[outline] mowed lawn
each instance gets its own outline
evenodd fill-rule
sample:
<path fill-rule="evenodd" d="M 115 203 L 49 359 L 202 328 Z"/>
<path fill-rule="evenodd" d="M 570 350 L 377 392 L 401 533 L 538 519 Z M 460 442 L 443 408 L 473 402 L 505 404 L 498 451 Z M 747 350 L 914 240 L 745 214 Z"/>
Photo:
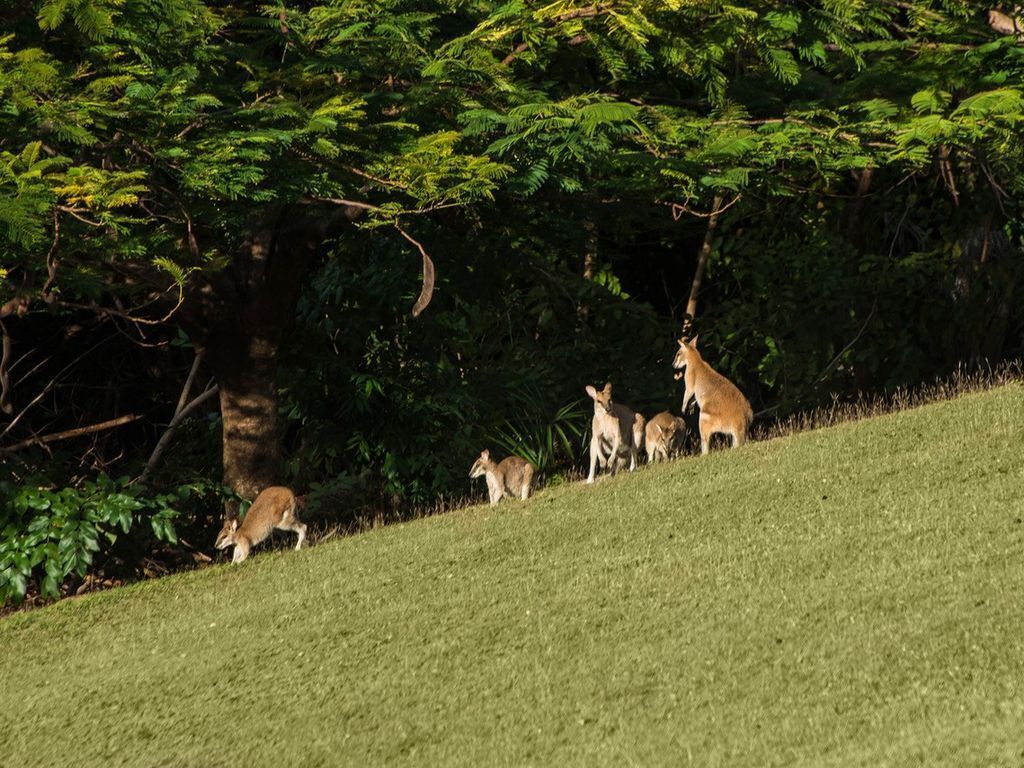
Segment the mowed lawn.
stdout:
<path fill-rule="evenodd" d="M 1022 765 L 1024 753 L 1024 386 L 1015 385 L 901 413 L 677 462 L 598 482 L 558 487 L 528 501 L 469 509 L 295 551 L 261 553 L 239 567 L 223 565 L 62 603 L 0 620 L 0 764 L 14 768 L 33 766 L 608 765 L 801 766 Z"/>

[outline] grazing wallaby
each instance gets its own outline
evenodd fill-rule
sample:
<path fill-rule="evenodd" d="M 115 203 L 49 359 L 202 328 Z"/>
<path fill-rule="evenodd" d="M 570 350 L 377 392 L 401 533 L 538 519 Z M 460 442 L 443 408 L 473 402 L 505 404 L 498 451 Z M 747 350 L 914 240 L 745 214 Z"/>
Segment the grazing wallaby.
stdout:
<path fill-rule="evenodd" d="M 485 476 L 491 505 L 495 505 L 504 495 L 517 496 L 524 501 L 530 496 L 535 468 L 529 461 L 517 456 L 510 456 L 498 463 L 491 460 L 489 450 L 485 449 L 471 467 L 470 479 Z"/>
<path fill-rule="evenodd" d="M 682 408 L 685 413 L 691 399 L 695 399 L 700 410 L 699 425 L 702 455 L 708 453 L 711 436 L 717 432 L 731 436 L 733 448 L 742 445 L 746 440 L 753 413 L 749 402 L 734 384 L 711 368 L 697 350 L 697 335 L 689 342 L 679 338 L 679 349 L 672 364 L 675 369 L 684 369 L 685 392 Z"/>
<path fill-rule="evenodd" d="M 216 540 L 216 548 L 220 550 L 234 545 L 232 563 L 238 563 L 247 558 L 252 547 L 260 543 L 270 536 L 273 529 L 297 531 L 298 539 L 295 549 L 300 549 L 306 535 L 306 525 L 300 522 L 296 515 L 296 500 L 292 490 L 274 485 L 262 491 L 253 502 L 241 524 L 234 518 L 226 521 Z"/>
<path fill-rule="evenodd" d="M 666 461 L 677 454 L 679 445 L 682 441 L 682 433 L 685 429 L 685 423 L 683 419 L 674 416 L 669 412 L 665 411 L 658 414 L 648 421 L 646 427 L 645 443 L 648 463 L 654 463 L 658 461 Z"/>
<path fill-rule="evenodd" d="M 636 467 L 638 450 L 643 444 L 645 421 L 643 417 L 624 405 L 612 401 L 612 383 L 607 383 L 600 393 L 591 385 L 586 386 L 586 392 L 594 401 L 594 415 L 592 421 L 592 436 L 590 446 L 590 467 L 587 483 L 593 483 L 597 465 L 615 474 L 620 464 L 624 464 L 628 456 L 630 472 Z"/>

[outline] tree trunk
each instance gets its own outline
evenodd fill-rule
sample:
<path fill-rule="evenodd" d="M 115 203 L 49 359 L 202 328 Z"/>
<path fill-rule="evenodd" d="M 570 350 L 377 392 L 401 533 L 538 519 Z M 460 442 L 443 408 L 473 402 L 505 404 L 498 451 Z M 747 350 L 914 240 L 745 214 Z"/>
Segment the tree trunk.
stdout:
<path fill-rule="evenodd" d="M 697 309 L 697 301 L 702 285 L 708 259 L 711 253 L 714 235 L 718 225 L 719 213 L 723 200 L 722 195 L 715 195 L 703 242 L 698 256 L 698 260 L 688 300 L 683 326 L 683 333 L 684 337 L 691 333 Z"/>
<path fill-rule="evenodd" d="M 583 223 L 584 237 L 582 271 L 583 279 L 589 281 L 593 280 L 598 260 L 598 226 L 588 211 L 584 216 Z M 585 297 L 577 306 L 578 329 L 585 325 L 590 316 L 590 309 L 587 303 L 589 299 Z"/>
<path fill-rule="evenodd" d="M 857 185 L 856 194 L 849 208 L 847 223 L 847 237 L 858 253 L 863 253 L 866 243 L 866 233 L 863 220 L 863 215 L 866 199 L 870 191 L 875 169 L 868 167 L 862 169 L 857 176 Z"/>
<path fill-rule="evenodd" d="M 588 214 L 585 218 L 583 224 L 585 235 L 585 239 L 583 269 L 583 277 L 587 280 L 593 280 L 598 259 L 598 245 L 599 239 L 597 222 Z"/>
<path fill-rule="evenodd" d="M 210 363 L 218 383 L 222 422 L 222 444 L 223 482 L 244 498 L 251 500 L 267 487 L 278 482 L 281 461 L 278 424 L 278 404 L 276 388 L 280 334 L 270 335 L 265 330 L 250 334 L 240 327 L 219 329 L 211 338 L 208 350 Z"/>
<path fill-rule="evenodd" d="M 249 501 L 268 486 L 280 482 L 281 458 L 276 381 L 282 342 L 294 315 L 304 277 L 335 228 L 351 220 L 343 209 L 313 218 L 312 212 L 284 208 L 263 213 L 264 227 L 254 229 L 252 236 L 239 248 L 229 268 L 211 276 L 208 283 L 197 285 L 186 311 L 187 329 L 197 345 L 201 346 L 219 387 L 223 433 L 222 438 L 223 482 Z M 233 504 L 224 511 L 227 517 L 236 513 Z"/>

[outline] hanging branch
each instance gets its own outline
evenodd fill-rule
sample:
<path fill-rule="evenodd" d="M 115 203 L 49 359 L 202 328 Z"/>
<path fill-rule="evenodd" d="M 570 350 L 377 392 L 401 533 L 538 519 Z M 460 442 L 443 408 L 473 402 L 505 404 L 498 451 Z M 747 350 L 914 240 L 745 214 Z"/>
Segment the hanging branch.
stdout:
<path fill-rule="evenodd" d="M 398 232 L 408 241 L 417 247 L 422 257 L 423 263 L 423 278 L 421 292 L 412 309 L 411 313 L 414 318 L 419 316 L 429 304 L 433 295 L 435 284 L 435 268 L 433 262 L 422 244 L 413 238 L 396 222 L 394 225 Z"/>
<path fill-rule="evenodd" d="M 421 292 L 412 309 L 412 317 L 418 317 L 429 304 L 432 298 L 435 285 L 435 267 L 431 258 L 422 244 L 407 233 L 401 226 L 396 218 L 392 223 L 395 228 L 405 239 L 416 247 L 422 256 L 423 268 L 423 276 Z M 342 206 L 358 211 L 386 212 L 382 207 L 364 202 L 338 198 L 310 197 L 299 201 L 304 202 L 315 201 L 329 203 Z M 459 203 L 447 203 L 406 211 L 401 211 L 399 215 L 423 215 L 435 211 L 453 207 L 458 207 Z"/>

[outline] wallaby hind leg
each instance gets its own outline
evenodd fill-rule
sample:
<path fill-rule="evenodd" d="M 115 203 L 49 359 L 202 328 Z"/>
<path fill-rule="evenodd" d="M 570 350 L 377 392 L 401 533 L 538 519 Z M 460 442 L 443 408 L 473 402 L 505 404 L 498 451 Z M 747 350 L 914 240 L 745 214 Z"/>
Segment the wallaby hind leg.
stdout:
<path fill-rule="evenodd" d="M 596 436 L 591 440 L 590 449 L 590 465 L 588 477 L 586 481 L 588 484 L 594 482 L 595 472 L 598 459 L 598 454 L 600 449 L 597 437 Z"/>
<path fill-rule="evenodd" d="M 736 448 L 745 444 L 747 437 L 746 429 L 742 427 L 738 427 L 731 433 L 732 441 L 732 448 Z"/>
<path fill-rule="evenodd" d="M 702 414 L 699 420 L 699 427 L 701 442 L 701 451 L 702 455 L 706 455 L 709 451 L 711 438 L 714 433 L 713 427 L 711 423 L 711 419 Z"/>
<path fill-rule="evenodd" d="M 277 529 L 295 531 L 298 535 L 298 539 L 295 547 L 296 551 L 300 549 L 306 537 L 307 526 L 299 520 L 295 514 L 294 505 L 284 512 L 281 522 L 277 527 Z"/>
<path fill-rule="evenodd" d="M 527 465 L 524 471 L 523 478 L 523 484 L 521 490 L 521 499 L 525 501 L 528 499 L 532 491 L 532 488 L 534 469 L 532 465 Z"/>
<path fill-rule="evenodd" d="M 621 442 L 620 440 L 614 440 L 611 445 L 608 467 L 609 474 L 613 476 L 616 474 L 619 467 Z"/>

